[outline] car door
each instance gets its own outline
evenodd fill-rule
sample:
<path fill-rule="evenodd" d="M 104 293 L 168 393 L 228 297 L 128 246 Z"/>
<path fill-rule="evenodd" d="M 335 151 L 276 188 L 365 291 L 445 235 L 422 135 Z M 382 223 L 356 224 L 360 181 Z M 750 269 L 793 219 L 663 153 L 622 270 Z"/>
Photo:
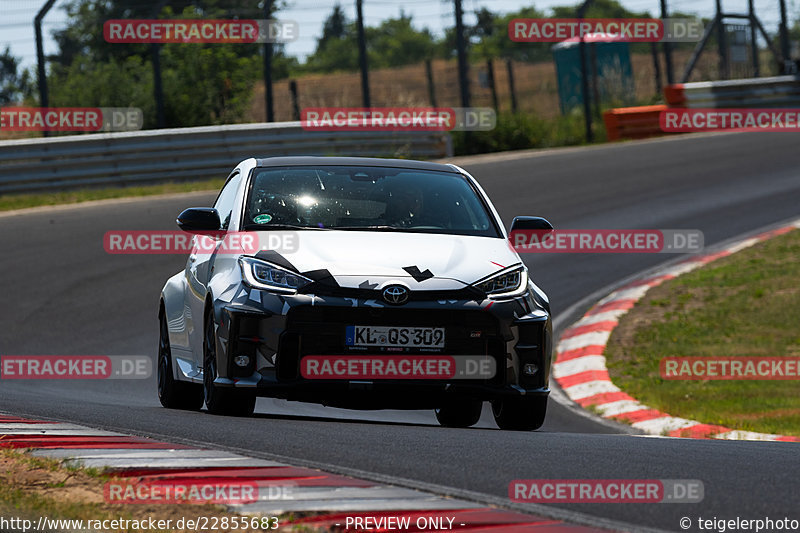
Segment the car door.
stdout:
<path fill-rule="evenodd" d="M 202 369 L 204 313 L 205 299 L 208 292 L 208 285 L 214 270 L 214 260 L 222 239 L 205 236 L 194 236 L 195 245 L 186 263 L 185 272 L 189 313 L 187 319 L 187 326 L 196 368 Z M 241 181 L 241 173 L 238 168 L 231 173 L 216 200 L 213 206 L 218 212 L 221 223 L 220 230 L 226 231 L 231 221 Z"/>

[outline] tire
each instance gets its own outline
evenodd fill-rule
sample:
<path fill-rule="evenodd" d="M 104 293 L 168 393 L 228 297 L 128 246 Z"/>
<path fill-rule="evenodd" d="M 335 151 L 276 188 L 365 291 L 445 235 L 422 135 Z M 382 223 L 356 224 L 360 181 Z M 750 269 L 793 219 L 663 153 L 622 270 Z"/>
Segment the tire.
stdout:
<path fill-rule="evenodd" d="M 208 312 L 204 330 L 203 355 L 203 393 L 207 410 L 213 414 L 233 416 L 251 416 L 255 410 L 256 396 L 255 392 L 229 387 L 220 387 L 214 384 L 217 374 L 217 347 L 213 312 Z"/>
<path fill-rule="evenodd" d="M 483 402 L 478 400 L 466 399 L 453 400 L 434 410 L 436 417 L 441 426 L 455 428 L 466 428 L 472 426 L 478 422 L 481 416 Z"/>
<path fill-rule="evenodd" d="M 538 429 L 543 425 L 546 415 L 547 403 L 547 396 L 536 396 L 532 397 L 512 398 L 492 401 L 492 408 L 495 421 L 499 428 L 503 430 L 526 431 L 530 431 Z"/>
<path fill-rule="evenodd" d="M 198 410 L 202 408 L 204 399 L 202 386 L 198 384 L 178 381 L 174 377 L 172 360 L 166 319 L 162 308 L 159 314 L 159 324 L 160 336 L 159 340 L 157 373 L 158 395 L 161 405 L 167 408 L 186 410 Z"/>

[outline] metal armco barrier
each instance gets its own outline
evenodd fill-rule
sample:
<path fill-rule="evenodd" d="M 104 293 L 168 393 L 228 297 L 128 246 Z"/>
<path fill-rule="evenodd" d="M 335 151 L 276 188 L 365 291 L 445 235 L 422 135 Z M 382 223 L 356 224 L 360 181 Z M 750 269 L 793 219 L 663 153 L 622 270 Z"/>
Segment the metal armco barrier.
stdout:
<path fill-rule="evenodd" d="M 668 85 L 664 89 L 665 99 L 670 107 L 695 108 L 755 108 L 778 107 L 800 107 L 800 75 L 707 82 L 698 82 Z"/>
<path fill-rule="evenodd" d="M 0 141 L 0 193 L 54 191 L 82 187 L 133 185 L 170 181 L 197 180 L 225 177 L 244 158 L 294 155 L 314 155 L 381 156 L 428 159 L 452 156 L 452 144 L 449 134 L 440 132 L 387 132 L 365 131 L 318 132 L 302 130 L 299 122 L 287 122 L 187 128 Z"/>
<path fill-rule="evenodd" d="M 667 134 L 660 129 L 659 116 L 661 111 L 670 108 L 800 108 L 800 75 L 785 76 L 706 82 L 698 82 L 668 85 L 664 89 L 665 100 L 669 106 L 647 106 L 611 109 L 603 113 L 608 140 L 618 140 L 624 138 L 637 139 Z"/>

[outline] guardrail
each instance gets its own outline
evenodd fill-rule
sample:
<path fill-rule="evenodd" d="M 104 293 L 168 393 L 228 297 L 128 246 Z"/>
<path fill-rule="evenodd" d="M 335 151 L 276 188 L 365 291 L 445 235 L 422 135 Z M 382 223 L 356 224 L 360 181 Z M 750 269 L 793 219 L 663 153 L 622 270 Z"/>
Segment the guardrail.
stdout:
<path fill-rule="evenodd" d="M 800 108 L 800 76 L 794 75 L 773 77 L 678 84 L 674 84 L 664 87 L 664 95 L 668 106 L 647 106 L 611 109 L 604 112 L 603 116 L 609 141 L 625 138 L 636 139 L 667 134 L 660 129 L 659 112 L 668 108 L 707 108 L 711 109 L 730 108 Z"/>
<path fill-rule="evenodd" d="M 800 76 L 789 75 L 772 77 L 678 84 L 669 85 L 664 88 L 664 94 L 668 105 L 672 107 L 698 108 L 789 107 L 800 107 Z"/>
<path fill-rule="evenodd" d="M 607 133 L 607 140 L 612 141 L 619 140 L 623 138 L 634 139 L 641 139 L 664 134 L 660 127 L 659 117 L 661 112 L 669 108 L 665 105 L 654 105 L 650 106 L 631 107 L 610 109 L 603 112 L 603 117 Z"/>
<path fill-rule="evenodd" d="M 357 131 L 318 132 L 302 130 L 299 122 L 287 122 L 187 128 L 0 141 L 0 193 L 48 191 L 85 187 L 129 185 L 170 181 L 224 178 L 238 162 L 249 157 L 300 155 L 388 156 L 427 159 L 452 157 L 452 143 L 449 134 L 440 132 L 391 132 Z"/>

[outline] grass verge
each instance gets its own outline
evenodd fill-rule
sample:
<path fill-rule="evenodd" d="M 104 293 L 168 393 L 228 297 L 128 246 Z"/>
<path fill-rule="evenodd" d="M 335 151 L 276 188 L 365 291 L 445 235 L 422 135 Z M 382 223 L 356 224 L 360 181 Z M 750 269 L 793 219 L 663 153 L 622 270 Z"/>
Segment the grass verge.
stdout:
<path fill-rule="evenodd" d="M 664 357 L 712 356 L 800 356 L 800 231 L 793 231 L 739 252 L 651 289 L 622 320 L 611 336 L 605 352 L 610 375 L 615 384 L 644 404 L 672 415 L 742 430 L 800 436 L 800 381 L 706 380 L 702 381 L 668 380 L 660 378 L 659 361 Z"/>
<path fill-rule="evenodd" d="M 210 180 L 123 187 L 90 189 L 81 189 L 70 191 L 43 193 L 19 194 L 0 195 L 0 211 L 4 211 L 44 206 L 79 203 L 89 201 L 118 198 L 137 197 L 164 194 L 193 192 L 198 191 L 219 191 L 225 179 Z"/>
<path fill-rule="evenodd" d="M 532 114 L 503 112 L 497 115 L 496 127 L 488 131 L 458 131 L 452 132 L 454 156 L 485 154 L 504 151 L 585 145 L 585 123 L 582 114 L 577 113 L 551 118 L 543 118 Z M 594 143 L 606 142 L 606 132 L 602 121 L 595 118 L 593 123 Z"/>
<path fill-rule="evenodd" d="M 115 478 L 99 469 L 70 466 L 58 460 L 30 455 L 25 450 L 0 448 L 0 516 L 7 521 L 13 519 L 30 520 L 35 528 L 41 515 L 52 521 L 46 531 L 56 531 L 53 520 L 92 520 L 129 520 L 125 528 L 103 527 L 103 531 L 127 532 L 144 531 L 176 532 L 196 531 L 192 529 L 135 527 L 137 521 L 147 523 L 150 518 L 156 520 L 172 520 L 172 524 L 177 524 L 179 519 L 196 520 L 200 517 L 206 517 L 210 520 L 236 516 L 218 505 L 177 504 L 165 505 L 105 503 L 103 496 L 105 483 Z M 293 515 L 279 517 L 280 531 L 298 531 L 289 524 Z M 214 531 L 234 531 L 238 533 L 270 531 L 269 527 L 262 529 L 242 528 L 236 529 L 218 528 Z M 73 521 L 72 527 L 62 522 L 61 530 L 79 529 Z"/>

